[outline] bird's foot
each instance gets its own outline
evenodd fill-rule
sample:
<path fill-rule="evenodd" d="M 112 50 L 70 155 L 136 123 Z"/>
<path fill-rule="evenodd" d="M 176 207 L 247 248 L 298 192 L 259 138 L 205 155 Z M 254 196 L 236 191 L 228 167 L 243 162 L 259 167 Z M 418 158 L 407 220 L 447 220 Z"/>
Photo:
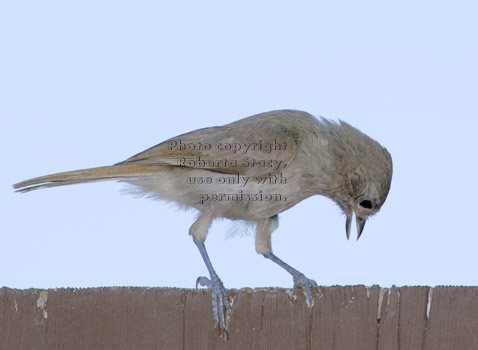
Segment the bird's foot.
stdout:
<path fill-rule="evenodd" d="M 306 301 L 310 309 L 314 304 L 314 300 L 312 292 L 312 288 L 316 288 L 318 287 L 317 283 L 313 280 L 312 279 L 308 279 L 305 275 L 299 272 L 293 274 L 294 288 L 300 287 L 303 288 L 306 297 Z"/>
<path fill-rule="evenodd" d="M 215 322 L 215 326 L 219 325 L 220 329 L 224 330 L 226 338 L 228 338 L 228 334 L 230 321 L 232 314 L 231 302 L 230 304 L 226 290 L 222 282 L 218 276 L 214 276 L 210 279 L 206 277 L 199 277 L 196 282 L 196 289 L 198 285 L 205 286 L 211 289 L 212 293 L 212 297 L 213 317 Z"/>

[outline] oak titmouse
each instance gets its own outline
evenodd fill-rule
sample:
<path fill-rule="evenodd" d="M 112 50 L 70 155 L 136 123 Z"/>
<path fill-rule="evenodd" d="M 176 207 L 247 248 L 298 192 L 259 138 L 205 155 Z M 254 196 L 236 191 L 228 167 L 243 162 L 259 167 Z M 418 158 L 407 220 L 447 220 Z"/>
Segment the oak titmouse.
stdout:
<path fill-rule="evenodd" d="M 212 289 L 213 314 L 216 323 L 227 332 L 232 309 L 225 288 L 212 266 L 204 244 L 211 224 L 216 217 L 247 221 L 255 225 L 255 248 L 258 253 L 280 265 L 293 276 L 294 286 L 300 286 L 304 289 L 309 306 L 313 305 L 312 287 L 317 284 L 272 254 L 271 234 L 278 226 L 278 214 L 313 195 L 323 195 L 337 203 L 346 216 L 346 237 L 350 236 L 352 217 L 355 213 L 358 239 L 362 232 L 367 218 L 379 211 L 388 194 L 392 176 L 392 162 L 390 153 L 378 143 L 345 122 L 332 122 L 323 118 L 317 119 L 305 112 L 290 110 L 279 110 L 256 115 L 223 126 L 204 128 L 174 137 L 115 165 L 48 175 L 21 182 L 13 185 L 20 193 L 42 188 L 106 180 L 117 180 L 129 183 L 140 193 L 153 198 L 174 202 L 184 207 L 197 209 L 200 214 L 189 230 L 208 269 L 210 277 L 199 277 L 197 283 L 208 286 Z"/>

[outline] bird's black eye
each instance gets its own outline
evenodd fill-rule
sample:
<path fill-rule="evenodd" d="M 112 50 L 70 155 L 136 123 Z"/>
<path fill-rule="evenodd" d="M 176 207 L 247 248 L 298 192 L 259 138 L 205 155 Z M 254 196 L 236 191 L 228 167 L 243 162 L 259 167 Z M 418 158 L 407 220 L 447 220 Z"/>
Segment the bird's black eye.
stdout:
<path fill-rule="evenodd" d="M 363 200 L 360 202 L 360 206 L 367 209 L 371 209 L 372 208 L 372 204 L 370 200 Z"/>

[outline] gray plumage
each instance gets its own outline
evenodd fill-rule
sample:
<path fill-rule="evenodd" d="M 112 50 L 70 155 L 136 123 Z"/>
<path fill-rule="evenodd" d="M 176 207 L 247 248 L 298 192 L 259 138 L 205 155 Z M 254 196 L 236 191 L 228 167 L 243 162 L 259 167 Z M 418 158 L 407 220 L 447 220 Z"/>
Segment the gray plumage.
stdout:
<path fill-rule="evenodd" d="M 323 119 L 317 119 L 305 112 L 290 110 L 280 110 L 260 114 L 222 126 L 201 129 L 169 139 L 120 163 L 110 166 L 49 175 L 21 182 L 13 186 L 20 192 L 27 192 L 35 189 L 80 183 L 109 180 L 123 181 L 133 185 L 137 192 L 158 199 L 174 202 L 184 207 L 197 209 L 200 214 L 189 230 L 207 265 L 211 279 L 201 277 L 197 282 L 210 286 L 213 290 L 213 308 L 216 322 L 227 331 L 231 310 L 226 291 L 211 265 L 204 246 L 209 228 L 215 218 L 225 218 L 248 221 L 256 225 L 256 251 L 280 265 L 293 275 L 295 286 L 303 286 L 310 306 L 314 303 L 311 288 L 316 284 L 272 254 L 271 235 L 278 225 L 278 214 L 313 195 L 322 195 L 334 200 L 346 215 L 346 233 L 348 239 L 353 213 L 356 217 L 357 237 L 361 234 L 367 218 L 379 211 L 389 192 L 392 175 L 392 161 L 389 152 L 375 141 L 343 121 L 337 123 Z"/>

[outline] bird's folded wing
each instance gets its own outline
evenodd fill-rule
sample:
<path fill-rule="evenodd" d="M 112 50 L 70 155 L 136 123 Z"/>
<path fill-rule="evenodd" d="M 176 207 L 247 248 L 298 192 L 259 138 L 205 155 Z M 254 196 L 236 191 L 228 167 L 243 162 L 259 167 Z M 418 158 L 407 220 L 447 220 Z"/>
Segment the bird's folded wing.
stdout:
<path fill-rule="evenodd" d="M 250 118 L 249 118 L 223 126 L 204 128 L 180 135 L 165 141 L 116 165 L 134 164 L 183 166 L 193 168 L 199 168 L 222 173 L 239 174 L 251 176 L 258 176 L 278 173 L 290 164 L 296 156 L 298 149 L 298 141 L 297 132 L 285 126 L 278 120 L 254 120 Z"/>

